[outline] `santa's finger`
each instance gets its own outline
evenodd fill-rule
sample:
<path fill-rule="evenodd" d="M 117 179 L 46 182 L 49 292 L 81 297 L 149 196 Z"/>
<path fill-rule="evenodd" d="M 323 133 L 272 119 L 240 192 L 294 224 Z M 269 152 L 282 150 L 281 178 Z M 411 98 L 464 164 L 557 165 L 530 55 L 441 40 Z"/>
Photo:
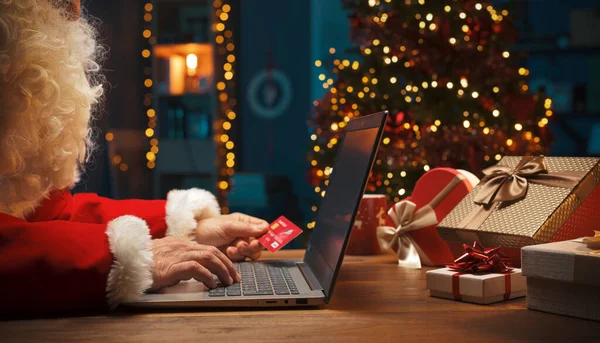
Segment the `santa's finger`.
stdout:
<path fill-rule="evenodd" d="M 215 256 L 219 260 L 220 260 L 227 270 L 229 275 L 235 280 L 239 281 L 240 277 L 232 262 L 222 251 L 217 248 L 213 246 L 198 244 L 194 244 L 194 250 L 201 252 L 203 256 L 207 256 L 211 255 Z M 225 280 L 221 279 L 222 283 L 227 283 L 227 277 Z"/>
<path fill-rule="evenodd" d="M 231 246 L 226 249 L 226 253 L 229 258 L 233 261 L 244 261 L 245 259 L 245 255 L 244 255 L 236 248 L 232 246 Z"/>
<path fill-rule="evenodd" d="M 258 225 L 268 225 L 268 223 L 264 220 L 259 218 L 244 214 L 240 213 L 237 213 L 236 216 L 237 220 L 246 223 Z"/>
<path fill-rule="evenodd" d="M 262 244 L 257 240 L 252 240 L 248 245 L 249 247 L 253 252 L 260 251 L 264 250 L 264 248 Z"/>
<path fill-rule="evenodd" d="M 222 260 L 216 256 L 212 252 L 204 251 L 192 251 L 186 254 L 186 259 L 195 261 L 200 264 L 218 277 L 222 284 L 229 285 L 233 283 L 236 274 L 231 274 L 231 272 Z M 233 268 L 235 272 L 235 268 L 233 267 Z"/>
<path fill-rule="evenodd" d="M 210 271 L 195 261 L 185 261 L 187 262 L 182 262 L 172 265 L 169 269 L 168 275 L 167 276 L 170 284 L 176 283 L 182 280 L 188 280 L 192 278 L 200 282 L 204 283 L 207 287 L 212 288 L 216 287 L 217 283 Z"/>

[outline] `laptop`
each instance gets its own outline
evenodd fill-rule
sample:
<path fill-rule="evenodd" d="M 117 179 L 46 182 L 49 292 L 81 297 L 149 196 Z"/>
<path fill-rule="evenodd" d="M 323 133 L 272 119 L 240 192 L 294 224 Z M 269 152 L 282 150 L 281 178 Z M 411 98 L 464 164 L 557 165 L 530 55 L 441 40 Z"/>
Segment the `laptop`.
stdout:
<path fill-rule="evenodd" d="M 386 111 L 350 120 L 343 134 L 327 190 L 320 207 L 304 257 L 303 261 L 257 261 L 234 263 L 242 277 L 242 282 L 225 287 L 222 286 L 208 290 L 203 284 L 192 279 L 164 289 L 155 293 L 144 294 L 141 299 L 128 305 L 139 307 L 258 307 L 315 306 L 328 303 L 332 296 L 338 272 L 343 260 L 344 253 L 358 208 L 381 140 L 387 116 Z"/>

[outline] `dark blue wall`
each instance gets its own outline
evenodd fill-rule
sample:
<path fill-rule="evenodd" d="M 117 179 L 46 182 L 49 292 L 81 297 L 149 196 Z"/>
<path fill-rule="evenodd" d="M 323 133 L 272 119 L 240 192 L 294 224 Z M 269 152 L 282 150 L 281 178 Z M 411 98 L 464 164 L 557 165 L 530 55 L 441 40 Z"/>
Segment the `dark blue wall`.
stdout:
<path fill-rule="evenodd" d="M 305 177 L 307 169 L 306 152 L 309 137 L 307 125 L 311 102 L 310 89 L 311 76 L 310 17 L 310 1 L 251 0 L 253 1 L 241 1 L 240 36 L 240 50 L 237 56 L 240 75 L 238 95 L 241 133 L 239 144 L 241 155 L 239 172 L 248 172 L 287 177 L 292 181 L 295 194 L 303 210 L 307 212 L 308 197 L 311 191 Z M 249 87 L 252 81 L 270 67 L 286 76 L 291 87 L 291 102 L 278 116 L 270 118 L 264 117 L 250 105 L 252 91 Z M 263 106 L 269 107 L 264 97 L 265 83 L 261 83 L 254 100 Z M 281 101 L 285 90 L 285 83 L 277 82 L 274 85 L 276 91 L 275 104 Z"/>

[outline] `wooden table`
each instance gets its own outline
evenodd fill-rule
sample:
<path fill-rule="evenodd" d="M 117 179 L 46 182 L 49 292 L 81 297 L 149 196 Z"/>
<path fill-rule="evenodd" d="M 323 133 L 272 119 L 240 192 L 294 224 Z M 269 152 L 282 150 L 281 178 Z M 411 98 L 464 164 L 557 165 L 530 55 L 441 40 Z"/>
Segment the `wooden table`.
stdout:
<path fill-rule="evenodd" d="M 125 341 L 144 342 L 148 341 L 169 342 L 243 342 L 262 341 L 285 342 L 291 341 L 394 342 L 405 341 L 460 342 L 533 341 L 600 342 L 600 323 L 527 310 L 524 298 L 490 305 L 477 305 L 429 297 L 425 285 L 425 270 L 409 270 L 397 268 L 393 254 L 372 257 L 348 256 L 341 270 L 331 304 L 319 309 L 305 309 L 202 311 L 157 310 L 150 313 L 123 309 L 110 313 L 9 321 L 0 321 L 0 342 L 27 341 L 36 342 L 57 341 L 96 342 Z M 280 251 L 264 258 L 301 258 L 303 251 Z"/>

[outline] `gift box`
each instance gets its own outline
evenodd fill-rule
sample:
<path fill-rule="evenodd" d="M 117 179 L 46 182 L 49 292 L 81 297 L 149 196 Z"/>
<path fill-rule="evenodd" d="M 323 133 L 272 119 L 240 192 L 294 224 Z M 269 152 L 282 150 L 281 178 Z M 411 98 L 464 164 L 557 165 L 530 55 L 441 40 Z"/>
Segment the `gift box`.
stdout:
<path fill-rule="evenodd" d="M 500 247 L 485 249 L 479 242 L 474 242 L 471 246 L 463 244 L 464 253 L 451 263 L 446 264 L 446 268 L 426 272 L 426 283 L 431 296 L 482 304 L 487 304 L 525 296 L 526 283 L 520 269 L 514 269 L 511 265 L 510 258 L 500 252 Z"/>
<path fill-rule="evenodd" d="M 600 320 L 600 251 L 588 248 L 581 239 L 572 240 L 525 247 L 522 250 L 522 272 L 527 280 L 527 308 L 547 312 L 595 320 Z"/>
<path fill-rule="evenodd" d="M 504 252 L 511 256 L 515 266 L 520 266 L 520 248 L 524 246 L 572 239 L 592 234 L 600 218 L 600 167 L 598 158 L 553 157 L 512 157 L 503 157 L 497 165 L 484 170 L 485 177 L 438 225 L 437 229 L 443 239 L 449 242 L 459 242 L 466 243 L 477 241 L 486 246 L 503 246 Z"/>
<path fill-rule="evenodd" d="M 525 296 L 526 292 L 526 280 L 523 276 L 520 269 L 514 269 L 510 272 L 504 273 L 464 274 L 445 268 L 431 270 L 426 272 L 426 283 L 432 297 L 436 297 L 480 304 L 488 304 L 507 300 Z"/>
<path fill-rule="evenodd" d="M 462 253 L 461 245 L 457 243 L 450 245 L 442 240 L 435 227 L 473 188 L 479 181 L 474 175 L 466 171 L 447 168 L 434 168 L 423 175 L 417 182 L 411 196 L 395 204 L 388 212 L 385 226 L 377 227 L 377 237 L 382 250 L 392 249 L 397 253 L 400 266 L 410 268 L 421 268 L 421 265 L 443 265 Z"/>

